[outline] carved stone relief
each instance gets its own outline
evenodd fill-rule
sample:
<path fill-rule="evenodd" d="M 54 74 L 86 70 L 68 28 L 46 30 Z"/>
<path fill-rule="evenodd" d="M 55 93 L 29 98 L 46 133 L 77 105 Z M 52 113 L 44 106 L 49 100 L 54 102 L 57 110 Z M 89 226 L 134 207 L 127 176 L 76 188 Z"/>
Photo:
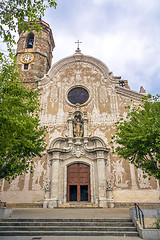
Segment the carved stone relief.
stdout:
<path fill-rule="evenodd" d="M 112 164 L 113 168 L 112 175 L 113 173 L 113 178 L 115 181 L 115 186 L 119 188 L 124 188 L 128 187 L 128 184 L 129 180 L 125 180 L 126 176 L 126 174 L 125 170 L 122 165 L 123 160 L 118 160 Z"/>
<path fill-rule="evenodd" d="M 85 153 L 82 145 L 76 145 L 78 146 L 74 145 L 72 153 L 72 155 L 76 157 L 76 158 L 80 158 L 80 157 L 85 155 Z"/>
<path fill-rule="evenodd" d="M 108 179 L 106 182 L 106 190 L 109 191 L 113 190 L 113 183 L 112 179 Z"/>
<path fill-rule="evenodd" d="M 42 187 L 40 182 L 42 175 L 45 175 L 46 173 L 46 169 L 45 171 L 44 166 L 45 162 L 40 163 L 42 162 L 40 161 L 36 161 L 34 164 L 33 170 L 34 170 L 33 174 L 32 187 L 33 190 L 40 190 Z"/>
<path fill-rule="evenodd" d="M 45 180 L 44 183 L 44 188 L 46 192 L 49 191 L 50 191 L 51 187 L 51 180 Z"/>
<path fill-rule="evenodd" d="M 139 169 L 137 169 L 138 176 L 138 180 L 140 188 L 151 188 L 150 179 L 149 181 L 149 177 L 148 175 L 145 179 L 143 176 L 144 175 L 143 170 Z"/>

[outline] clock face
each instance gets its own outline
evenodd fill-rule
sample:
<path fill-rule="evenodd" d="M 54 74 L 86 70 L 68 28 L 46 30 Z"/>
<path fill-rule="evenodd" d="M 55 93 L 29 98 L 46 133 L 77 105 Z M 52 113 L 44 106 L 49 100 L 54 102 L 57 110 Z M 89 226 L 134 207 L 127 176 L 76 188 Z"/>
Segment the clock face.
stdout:
<path fill-rule="evenodd" d="M 34 55 L 31 53 L 25 53 L 21 55 L 20 60 L 22 63 L 27 64 L 32 62 L 34 58 Z"/>

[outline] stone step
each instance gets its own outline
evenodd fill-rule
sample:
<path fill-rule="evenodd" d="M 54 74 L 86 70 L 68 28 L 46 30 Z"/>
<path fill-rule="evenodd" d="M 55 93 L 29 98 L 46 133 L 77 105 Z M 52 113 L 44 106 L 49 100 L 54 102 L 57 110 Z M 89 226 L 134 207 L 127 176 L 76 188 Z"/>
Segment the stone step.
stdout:
<path fill-rule="evenodd" d="M 93 219 L 15 219 L 9 218 L 11 219 L 0 219 L 0 236 L 106 236 L 139 236 L 130 218 L 121 218 L 117 219 L 113 218 Z"/>
<path fill-rule="evenodd" d="M 0 226 L 93 226 L 93 222 L 0 222 Z M 94 226 L 122 226 L 131 227 L 135 225 L 131 222 L 107 222 L 107 225 L 106 222 L 94 222 Z"/>
<path fill-rule="evenodd" d="M 68 203 L 59 204 L 59 207 L 57 208 L 99 208 L 98 205 L 98 203 L 83 202 L 66 202 Z"/>
<path fill-rule="evenodd" d="M 95 219 L 97 218 L 89 219 L 66 219 L 68 218 L 64 219 L 44 219 L 46 218 L 37 219 L 39 218 L 27 219 L 28 218 L 24 219 L 13 218 L 10 218 L 6 219 L 1 219 L 0 222 L 132 222 L 131 218 L 99 218 Z"/>
<path fill-rule="evenodd" d="M 120 231 L 127 232 L 136 231 L 135 227 L 116 227 L 98 226 L 72 226 L 60 227 L 54 226 L 50 227 L 46 226 L 1 226 L 0 228 L 0 232 L 5 231 L 25 231 L 114 231 L 118 232 Z"/>
<path fill-rule="evenodd" d="M 79 232 L 75 231 L 64 231 L 66 232 L 60 231 L 48 231 L 50 232 L 44 231 L 16 231 L 12 232 L 6 231 L 2 231 L 4 232 L 0 232 L 0 236 L 130 236 L 134 237 L 138 236 L 138 233 L 136 232 L 122 232 L 108 231 L 100 231 L 102 232 L 96 231 L 83 231 Z"/>

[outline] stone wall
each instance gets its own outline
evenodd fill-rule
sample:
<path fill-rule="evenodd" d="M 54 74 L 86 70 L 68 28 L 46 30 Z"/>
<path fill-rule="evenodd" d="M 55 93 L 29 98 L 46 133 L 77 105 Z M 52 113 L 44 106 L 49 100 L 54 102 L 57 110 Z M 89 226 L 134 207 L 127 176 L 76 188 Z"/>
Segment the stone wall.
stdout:
<path fill-rule="evenodd" d="M 33 48 L 27 48 L 27 40 L 30 33 L 28 32 L 23 32 L 25 31 L 18 33 L 20 34 L 19 39 L 17 45 L 17 52 L 16 54 L 17 58 L 17 62 L 20 74 L 21 79 L 22 77 L 22 82 L 26 85 L 32 88 L 36 88 L 37 87 L 37 83 L 48 71 L 51 66 L 52 58 L 52 52 L 55 45 L 54 44 L 53 35 L 52 37 L 52 32 L 48 24 L 43 21 L 41 21 L 36 23 L 42 27 L 42 29 L 37 33 L 33 28 L 32 34 L 33 32 L 34 36 Z M 22 54 L 24 54 L 25 53 L 32 53 L 34 56 L 34 60 L 30 63 L 28 65 L 28 69 L 24 69 L 24 65 L 20 60 Z"/>

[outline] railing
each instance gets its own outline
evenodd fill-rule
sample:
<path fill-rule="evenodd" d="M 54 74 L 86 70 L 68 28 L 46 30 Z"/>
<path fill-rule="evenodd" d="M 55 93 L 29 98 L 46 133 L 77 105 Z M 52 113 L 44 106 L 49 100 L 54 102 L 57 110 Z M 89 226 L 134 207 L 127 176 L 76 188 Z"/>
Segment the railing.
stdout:
<path fill-rule="evenodd" d="M 6 202 L 2 202 L 0 199 L 0 208 L 6 208 Z"/>
<path fill-rule="evenodd" d="M 134 203 L 136 213 L 136 217 L 138 221 L 139 221 L 143 228 L 144 230 L 145 228 L 144 219 L 144 215 L 142 210 L 140 208 L 137 203 Z"/>

